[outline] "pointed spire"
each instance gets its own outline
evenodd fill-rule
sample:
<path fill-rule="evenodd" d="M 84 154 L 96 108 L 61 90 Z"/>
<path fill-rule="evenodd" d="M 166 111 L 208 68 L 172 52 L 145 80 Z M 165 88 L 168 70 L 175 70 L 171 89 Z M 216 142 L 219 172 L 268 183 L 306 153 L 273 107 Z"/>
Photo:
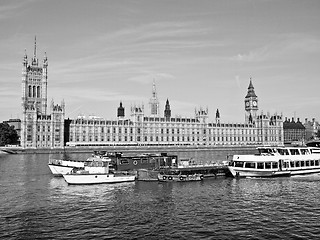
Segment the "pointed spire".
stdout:
<path fill-rule="evenodd" d="M 152 92 L 152 96 L 149 102 L 151 113 L 152 116 L 158 116 L 159 112 L 159 102 L 157 96 L 155 80 L 153 80 Z"/>
<path fill-rule="evenodd" d="M 46 52 L 45 51 L 43 62 L 44 67 L 47 67 L 48 65 L 48 61 Z"/>
<path fill-rule="evenodd" d="M 216 118 L 220 118 L 220 113 L 218 108 L 216 111 Z"/>
<path fill-rule="evenodd" d="M 254 88 L 252 82 L 252 77 L 250 77 L 250 81 L 248 89 L 248 94 L 247 92 L 246 98 L 251 97 L 257 97 L 255 93 Z"/>
<path fill-rule="evenodd" d="M 24 53 L 23 62 L 24 66 L 27 66 L 27 55 L 26 48 L 24 52 L 26 53 Z"/>
<path fill-rule="evenodd" d="M 171 111 L 169 101 L 167 97 L 164 113 L 164 116 L 167 122 L 168 121 L 169 121 L 171 117 Z"/>
<path fill-rule="evenodd" d="M 36 54 L 37 56 L 36 43 L 36 35 L 35 37 L 34 51 L 34 55 L 32 61 L 32 65 L 34 66 L 38 66 L 38 60 Z"/>
<path fill-rule="evenodd" d="M 248 89 L 253 89 L 254 88 L 252 82 L 252 77 L 250 77 L 250 81 Z"/>
<path fill-rule="evenodd" d="M 36 52 L 37 54 L 36 49 L 36 37 L 35 35 L 35 39 L 34 50 L 34 59 L 36 59 Z"/>
<path fill-rule="evenodd" d="M 155 80 L 153 80 L 152 94 L 153 97 L 156 98 L 156 87 Z"/>

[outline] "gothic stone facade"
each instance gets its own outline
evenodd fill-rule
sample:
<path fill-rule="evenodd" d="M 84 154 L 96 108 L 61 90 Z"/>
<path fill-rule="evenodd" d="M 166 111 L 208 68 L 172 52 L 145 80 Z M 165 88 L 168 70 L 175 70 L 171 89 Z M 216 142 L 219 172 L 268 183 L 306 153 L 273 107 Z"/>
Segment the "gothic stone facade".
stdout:
<path fill-rule="evenodd" d="M 45 54 L 42 65 L 39 64 L 36 54 L 36 42 L 35 40 L 34 53 L 33 57 L 29 63 L 26 51 L 23 59 L 22 76 L 22 108 L 21 131 L 21 146 L 24 148 L 60 148 L 64 146 L 64 124 L 65 106 L 63 101 L 60 105 L 55 105 L 53 101 L 51 102 L 49 115 L 47 112 L 47 104 L 48 62 L 47 56 Z"/>
<path fill-rule="evenodd" d="M 171 112 L 169 102 L 167 99 L 163 117 L 153 109 L 158 109 L 158 104 L 155 91 L 155 85 L 153 85 L 152 99 L 150 102 L 151 115 L 146 117 L 144 107 L 136 105 L 131 107 L 131 113 L 129 118 L 125 118 L 124 109 L 121 102 L 118 111 L 118 120 L 109 120 L 98 118 L 87 118 L 81 117 L 70 121 L 70 138 L 66 145 L 73 146 L 103 146 L 126 145 L 204 145 L 283 145 L 283 121 L 281 115 L 273 114 L 258 114 L 258 98 L 255 93 L 251 79 L 245 99 L 245 123 L 220 123 L 220 114 L 218 110 L 214 121 L 209 121 L 208 109 L 196 109 L 194 117 L 190 118 L 178 117 L 171 117 Z"/>

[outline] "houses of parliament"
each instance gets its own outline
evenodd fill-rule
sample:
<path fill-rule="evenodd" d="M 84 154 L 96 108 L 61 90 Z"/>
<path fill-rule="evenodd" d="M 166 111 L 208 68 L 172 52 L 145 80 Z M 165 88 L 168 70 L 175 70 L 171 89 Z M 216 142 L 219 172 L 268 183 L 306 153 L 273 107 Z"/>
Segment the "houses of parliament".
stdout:
<path fill-rule="evenodd" d="M 259 103 L 251 78 L 244 100 L 244 123 L 224 123 L 220 121 L 220 114 L 217 108 L 214 120 L 209 120 L 209 113 L 207 108 L 196 108 L 193 117 L 172 117 L 169 99 L 165 101 L 163 114 L 159 110 L 160 103 L 158 99 L 155 82 L 153 82 L 152 93 L 149 103 L 149 109 L 145 109 L 144 105 L 131 105 L 129 115 L 125 115 L 125 108 L 121 101 L 113 120 L 91 117 L 87 118 L 80 116 L 74 119 L 65 119 L 65 103 L 56 104 L 52 100 L 48 107 L 47 101 L 48 79 L 48 57 L 44 55 L 41 65 L 37 58 L 37 46 L 35 38 L 34 52 L 30 61 L 25 51 L 22 63 L 22 95 L 21 144 L 22 148 L 61 148 L 65 146 L 115 146 L 119 145 L 128 146 L 132 145 L 143 146 L 186 146 L 190 145 L 197 146 L 232 145 L 283 145 L 283 115 L 259 113 Z M 145 113 L 150 111 L 149 116 Z"/>

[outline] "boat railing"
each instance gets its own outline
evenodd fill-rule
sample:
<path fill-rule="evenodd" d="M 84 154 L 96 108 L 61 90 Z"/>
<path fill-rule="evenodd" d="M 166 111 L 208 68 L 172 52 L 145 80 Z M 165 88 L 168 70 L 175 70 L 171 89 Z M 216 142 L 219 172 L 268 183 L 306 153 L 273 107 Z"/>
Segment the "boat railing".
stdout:
<path fill-rule="evenodd" d="M 68 159 L 49 159 L 48 163 L 51 164 L 61 165 L 63 162 L 63 161 L 74 162 L 82 162 L 84 161 L 78 160 L 74 160 L 70 159 L 66 160 Z"/>

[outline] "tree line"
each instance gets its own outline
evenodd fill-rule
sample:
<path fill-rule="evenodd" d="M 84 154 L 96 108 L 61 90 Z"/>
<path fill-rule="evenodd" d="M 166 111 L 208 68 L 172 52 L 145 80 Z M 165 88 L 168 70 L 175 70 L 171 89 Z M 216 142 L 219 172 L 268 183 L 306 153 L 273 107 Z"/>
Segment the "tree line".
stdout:
<path fill-rule="evenodd" d="M 18 140 L 19 138 L 17 132 L 14 127 L 15 126 L 11 126 L 7 123 L 0 123 L 0 146 L 11 145 L 13 145 L 18 144 Z"/>

